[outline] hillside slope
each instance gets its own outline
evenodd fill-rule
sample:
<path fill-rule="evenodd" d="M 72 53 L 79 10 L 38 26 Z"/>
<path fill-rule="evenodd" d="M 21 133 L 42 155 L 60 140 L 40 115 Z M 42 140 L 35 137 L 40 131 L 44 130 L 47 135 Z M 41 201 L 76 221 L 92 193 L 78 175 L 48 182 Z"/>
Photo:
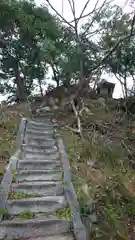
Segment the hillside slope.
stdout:
<path fill-rule="evenodd" d="M 67 150 L 69 157 L 73 175 L 73 182 L 77 192 L 82 214 L 82 217 L 86 225 L 91 239 L 113 240 L 118 239 L 134 239 L 135 234 L 134 229 L 135 223 L 134 219 L 135 209 L 135 176 L 134 169 L 135 165 L 134 160 L 134 140 L 135 142 L 134 126 L 135 122 L 133 117 L 119 107 L 119 102 L 115 100 L 110 100 L 106 101 L 100 98 L 98 99 L 91 99 L 85 103 L 85 107 L 90 110 L 80 115 L 83 139 L 73 131 L 77 128 L 76 119 L 71 108 L 65 108 L 55 112 L 55 116 L 57 116 L 57 122 Z"/>
<path fill-rule="evenodd" d="M 21 118 L 25 116 L 28 116 L 28 112 L 26 106 L 23 104 L 16 104 L 12 106 L 1 105 L 0 112 L 0 176 L 2 176 L 4 172 L 5 168 L 5 167 L 7 164 L 11 155 L 13 154 L 15 150 L 16 138 L 20 122 Z"/>

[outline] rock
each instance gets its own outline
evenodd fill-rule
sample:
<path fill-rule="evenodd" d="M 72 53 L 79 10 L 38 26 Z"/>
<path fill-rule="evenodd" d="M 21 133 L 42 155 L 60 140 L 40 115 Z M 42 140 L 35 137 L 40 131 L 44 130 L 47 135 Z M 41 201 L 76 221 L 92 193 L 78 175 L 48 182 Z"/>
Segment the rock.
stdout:
<path fill-rule="evenodd" d="M 40 112 L 47 112 L 51 111 L 51 108 L 48 106 L 44 106 L 46 107 L 42 107 L 40 110 Z"/>
<path fill-rule="evenodd" d="M 56 105 L 52 106 L 53 111 L 54 110 L 58 110 L 56 109 L 60 108 Z"/>
<path fill-rule="evenodd" d="M 100 102 L 101 107 L 105 108 L 106 107 L 105 100 L 104 98 L 100 97 L 98 99 L 99 104 Z"/>
<path fill-rule="evenodd" d="M 84 110 L 86 113 L 87 114 L 92 116 L 93 115 L 95 114 L 93 113 L 92 113 L 90 109 L 86 107 L 85 106 Z"/>
<path fill-rule="evenodd" d="M 89 196 L 89 188 L 87 184 L 84 184 L 82 187 L 83 193 L 84 191 L 85 195 Z"/>
<path fill-rule="evenodd" d="M 36 113 L 40 113 L 40 109 L 38 109 L 40 108 L 36 109 Z"/>

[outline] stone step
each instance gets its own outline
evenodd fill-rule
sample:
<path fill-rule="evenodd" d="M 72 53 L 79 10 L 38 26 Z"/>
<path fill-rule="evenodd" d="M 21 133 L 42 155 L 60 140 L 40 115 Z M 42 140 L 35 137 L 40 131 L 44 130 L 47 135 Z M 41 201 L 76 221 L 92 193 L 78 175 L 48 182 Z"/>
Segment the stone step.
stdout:
<path fill-rule="evenodd" d="M 19 171 L 15 177 L 15 178 L 17 182 L 30 181 L 60 181 L 62 178 L 62 172 L 55 171 L 49 170 L 23 170 Z"/>
<path fill-rule="evenodd" d="M 24 154 L 29 154 L 33 156 L 42 156 L 49 155 L 49 156 L 54 154 L 58 155 L 58 152 L 57 147 L 54 146 L 52 147 L 49 148 L 49 147 L 45 149 L 41 149 L 41 151 L 39 148 L 39 150 L 27 147 L 24 148 L 23 151 Z"/>
<path fill-rule="evenodd" d="M 49 237 L 43 238 L 45 237 L 32 238 L 32 240 L 74 240 L 75 238 L 74 239 L 73 234 L 68 232 L 68 233 L 57 235 L 47 236 Z"/>
<path fill-rule="evenodd" d="M 46 160 L 44 159 L 49 160 L 55 160 L 59 159 L 59 153 L 57 152 L 54 154 L 50 154 L 46 153 L 44 154 L 40 153 L 42 154 L 35 154 L 37 153 L 34 154 L 29 152 L 25 152 L 27 153 L 24 153 L 25 159 L 30 159 L 28 160 L 32 159 L 39 160 L 37 159 L 42 160 Z"/>
<path fill-rule="evenodd" d="M 23 212 L 40 213 L 47 213 L 51 212 L 52 213 L 57 211 L 58 210 L 67 206 L 67 202 L 64 196 L 44 196 L 42 197 L 37 197 L 22 199 L 8 200 L 6 205 L 6 209 L 9 215 L 17 215 L 22 213 Z"/>
<path fill-rule="evenodd" d="M 37 137 L 36 138 L 34 137 L 31 138 L 27 136 L 27 138 L 25 138 L 25 140 L 27 144 L 27 145 L 31 144 L 39 146 L 37 145 L 46 145 L 46 143 L 50 143 L 55 140 L 53 139 L 55 138 L 49 138 L 45 137 L 42 139 L 41 139 Z"/>
<path fill-rule="evenodd" d="M 48 118 L 50 119 L 54 116 L 53 115 L 50 111 L 45 111 L 47 112 L 40 111 L 36 117 L 35 118 L 36 121 L 43 121 Z"/>
<path fill-rule="evenodd" d="M 27 148 L 25 149 L 29 148 L 33 150 L 34 149 L 39 150 L 43 150 L 51 146 L 52 148 L 56 148 L 57 150 L 56 145 L 56 140 L 52 140 L 50 141 L 46 141 L 46 143 L 44 144 L 40 144 L 32 143 L 34 144 L 30 143 L 24 144 L 22 145 L 23 149 Z"/>
<path fill-rule="evenodd" d="M 45 217 L 41 217 L 33 219 L 26 219 L 16 218 L 12 220 L 4 220 L 4 221 L 0 223 L 0 239 L 11 240 L 23 238 L 32 238 L 31 240 L 34 238 L 36 240 L 36 239 L 57 240 L 57 239 L 62 240 L 69 240 L 73 238 L 62 238 L 66 233 L 66 236 L 70 236 L 69 234 L 71 226 L 70 222 L 66 220 L 62 220 L 55 218 L 51 217 L 47 217 L 43 216 Z M 59 238 L 51 238 L 56 236 L 57 236 L 57 234 Z"/>
<path fill-rule="evenodd" d="M 34 170 L 32 169 L 37 170 L 53 170 L 58 169 L 60 170 L 61 168 L 60 161 L 49 160 L 43 161 L 45 160 L 19 160 L 18 164 L 17 169 L 24 170 Z"/>
<path fill-rule="evenodd" d="M 26 145 L 34 145 L 32 146 L 37 145 L 35 146 L 46 145 L 48 142 L 49 144 L 52 143 L 52 141 L 54 141 L 53 137 L 52 139 L 43 138 L 45 139 L 32 138 L 34 137 L 30 138 L 28 137 L 24 139 L 26 140 L 24 141 L 28 144 Z"/>
<path fill-rule="evenodd" d="M 38 194 L 42 196 L 59 196 L 64 194 L 64 190 L 62 185 L 60 185 L 60 183 L 55 181 L 45 182 L 41 182 L 35 181 L 33 182 L 27 182 L 15 184 L 13 183 L 11 187 L 11 191 L 14 192 L 30 194 Z"/>
<path fill-rule="evenodd" d="M 26 153 L 41 154 L 41 155 L 45 154 L 49 154 L 56 153 L 58 150 L 56 146 L 51 144 L 52 145 L 48 144 L 43 148 L 38 147 L 40 148 L 35 148 L 35 147 L 31 145 L 26 145 L 28 146 L 23 147 L 23 151 Z"/>
<path fill-rule="evenodd" d="M 68 232 L 68 233 L 57 235 L 47 236 L 49 237 L 43 238 L 45 237 L 32 238 L 32 240 L 74 240 L 73 234 Z"/>
<path fill-rule="evenodd" d="M 49 125 L 52 126 L 52 123 L 50 119 L 46 119 L 43 121 L 38 120 L 40 119 L 34 119 L 36 120 L 32 120 L 28 121 L 27 126 L 32 126 L 41 127 L 45 127 Z"/>
<path fill-rule="evenodd" d="M 38 142 L 42 142 L 43 145 L 43 142 L 47 140 L 48 139 L 49 140 L 50 139 L 54 139 L 55 135 L 53 134 L 47 135 L 49 134 L 45 135 L 45 134 L 42 136 L 40 136 L 36 134 L 26 134 L 25 139 L 29 141 L 30 139 L 40 141 Z"/>
<path fill-rule="evenodd" d="M 26 128 L 26 135 L 33 136 L 37 136 L 42 137 L 46 136 L 50 135 L 48 136 L 53 136 L 54 132 L 53 130 L 48 130 L 44 131 L 46 130 L 42 131 L 43 130 L 36 132 L 38 131 L 32 130 L 27 130 Z"/>
<path fill-rule="evenodd" d="M 54 130 L 54 126 L 51 124 L 47 124 L 44 126 L 43 126 L 29 125 L 31 124 L 27 125 L 27 130 L 33 130 L 38 132 L 43 131 L 50 130 Z"/>

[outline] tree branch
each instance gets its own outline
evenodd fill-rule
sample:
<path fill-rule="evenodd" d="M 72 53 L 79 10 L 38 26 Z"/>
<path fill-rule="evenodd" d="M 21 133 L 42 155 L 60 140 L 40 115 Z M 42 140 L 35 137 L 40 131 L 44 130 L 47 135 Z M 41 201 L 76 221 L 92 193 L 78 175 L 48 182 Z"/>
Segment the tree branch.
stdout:
<path fill-rule="evenodd" d="M 82 18 L 78 17 L 76 19 L 78 22 L 79 20 L 89 16 L 95 12 L 96 11 L 100 9 L 100 7 L 99 7 L 95 9 L 95 6 L 94 9 L 90 12 L 86 14 L 85 14 L 82 16 L 80 17 Z M 112 2 L 114 0 L 111 0 L 109 1 L 104 5 L 106 5 Z M 74 19 L 69 22 L 70 24 L 74 22 Z"/>
<path fill-rule="evenodd" d="M 78 21 L 82 18 L 83 14 L 87 7 L 90 1 L 91 0 L 87 0 L 87 1 L 84 6 L 84 8 L 83 8 L 81 13 L 77 21 Z"/>
<path fill-rule="evenodd" d="M 50 2 L 49 0 L 46 0 L 49 5 L 54 12 L 61 18 L 64 22 L 65 23 L 72 28 L 74 28 L 74 26 L 63 17 L 53 6 Z"/>
<path fill-rule="evenodd" d="M 81 127 L 81 123 L 80 119 L 79 114 L 77 111 L 73 100 L 70 102 L 74 112 L 77 122 L 78 130 L 77 131 L 79 134 L 81 138 L 83 138 L 82 133 Z"/>
<path fill-rule="evenodd" d="M 89 70 L 92 71 L 98 68 L 111 54 L 116 50 L 120 43 L 127 39 L 131 37 L 131 35 L 126 35 L 128 36 L 124 36 L 124 37 L 119 39 L 118 41 L 106 56 L 94 67 Z M 132 33 L 132 37 L 133 35 L 134 37 L 135 33 Z"/>
<path fill-rule="evenodd" d="M 104 6 L 105 4 L 106 6 L 106 1 L 108 0 L 104 0 L 104 1 L 100 7 L 97 13 L 93 18 L 91 22 L 86 29 L 83 34 L 84 37 L 85 35 L 88 31 L 94 22 L 96 17 L 101 11 Z M 95 11 L 97 6 L 99 2 L 99 0 L 97 0 L 95 6 L 94 7 L 94 11 Z"/>

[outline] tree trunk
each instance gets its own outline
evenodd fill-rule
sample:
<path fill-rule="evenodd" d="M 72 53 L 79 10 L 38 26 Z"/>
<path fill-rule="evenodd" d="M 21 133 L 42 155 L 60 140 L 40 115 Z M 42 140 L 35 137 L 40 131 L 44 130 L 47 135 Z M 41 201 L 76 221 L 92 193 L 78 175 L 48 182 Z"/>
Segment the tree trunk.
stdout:
<path fill-rule="evenodd" d="M 40 79 L 38 79 L 38 80 L 40 91 L 41 96 L 43 97 L 43 94 L 42 83 Z"/>
<path fill-rule="evenodd" d="M 57 87 L 59 87 L 60 83 L 59 82 L 59 78 L 56 73 L 56 71 L 52 63 L 51 66 L 52 68 L 55 81 L 56 81 Z"/>
<path fill-rule="evenodd" d="M 124 84 L 125 96 L 127 99 L 128 95 L 127 82 L 127 81 L 128 80 L 124 79 Z"/>
<path fill-rule="evenodd" d="M 19 102 L 24 102 L 26 99 L 25 87 L 25 83 L 24 78 L 23 79 L 20 75 L 18 63 L 16 64 L 15 75 L 15 82 L 17 86 L 16 99 L 16 100 L 19 104 Z"/>

